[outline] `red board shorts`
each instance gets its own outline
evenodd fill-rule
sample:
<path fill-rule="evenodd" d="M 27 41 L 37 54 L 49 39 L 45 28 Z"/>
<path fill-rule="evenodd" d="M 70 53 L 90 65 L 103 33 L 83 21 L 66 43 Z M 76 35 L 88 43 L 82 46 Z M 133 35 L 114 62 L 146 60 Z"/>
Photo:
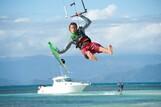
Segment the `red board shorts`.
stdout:
<path fill-rule="evenodd" d="M 91 42 L 89 43 L 82 48 L 81 51 L 84 55 L 85 55 L 87 51 L 89 51 L 93 54 L 97 53 L 101 53 L 101 51 L 99 51 L 99 47 L 103 47 L 101 45 L 95 42 Z"/>

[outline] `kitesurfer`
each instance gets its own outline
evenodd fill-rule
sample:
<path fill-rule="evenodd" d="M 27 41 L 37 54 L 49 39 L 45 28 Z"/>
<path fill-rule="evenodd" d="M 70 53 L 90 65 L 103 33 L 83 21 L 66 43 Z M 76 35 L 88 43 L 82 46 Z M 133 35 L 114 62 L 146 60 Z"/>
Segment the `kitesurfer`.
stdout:
<path fill-rule="evenodd" d="M 71 37 L 71 41 L 67 44 L 66 48 L 62 50 L 58 50 L 58 53 L 61 54 L 65 53 L 71 46 L 73 44 L 77 46 L 75 47 L 80 49 L 82 53 L 85 57 L 86 58 L 93 61 L 93 60 L 97 60 L 96 55 L 95 57 L 95 53 L 103 53 L 107 54 L 112 55 L 113 53 L 112 45 L 107 46 L 109 47 L 104 47 L 98 43 L 96 42 L 91 41 L 91 39 L 85 34 L 85 30 L 88 28 L 91 23 L 91 20 L 79 13 L 76 13 L 76 17 L 77 16 L 81 18 L 85 21 L 85 25 L 83 26 L 76 26 L 78 25 L 74 22 L 71 22 L 69 25 L 69 30 L 71 34 L 70 39 Z"/>

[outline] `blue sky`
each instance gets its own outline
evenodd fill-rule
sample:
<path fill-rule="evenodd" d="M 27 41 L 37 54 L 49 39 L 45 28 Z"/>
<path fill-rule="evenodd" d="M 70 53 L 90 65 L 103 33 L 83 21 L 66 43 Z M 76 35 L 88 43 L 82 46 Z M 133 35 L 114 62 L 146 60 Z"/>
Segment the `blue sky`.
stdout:
<path fill-rule="evenodd" d="M 85 15 L 90 18 L 93 22 L 86 32 L 93 40 L 98 42 L 105 46 L 108 44 L 112 44 L 114 48 L 115 54 L 161 54 L 161 12 L 161 0 L 100 0 L 99 2 L 95 0 L 84 0 L 88 13 Z M 63 6 L 72 1 L 73 0 L 9 0 L 0 0 L 0 57 L 17 56 L 47 55 L 51 54 L 50 53 L 47 44 L 48 41 L 53 41 L 59 48 L 63 48 L 69 40 L 69 33 L 67 27 L 70 22 L 73 21 L 79 22 L 79 24 L 83 24 L 82 21 L 75 20 L 70 18 L 66 19 L 65 17 Z M 79 54 L 80 52 L 73 47 L 65 55 L 70 55 Z M 71 13 L 72 9 L 68 7 L 68 12 Z M 77 8 L 79 12 L 78 4 L 77 3 Z M 79 0 L 74 1 L 79 2 Z"/>

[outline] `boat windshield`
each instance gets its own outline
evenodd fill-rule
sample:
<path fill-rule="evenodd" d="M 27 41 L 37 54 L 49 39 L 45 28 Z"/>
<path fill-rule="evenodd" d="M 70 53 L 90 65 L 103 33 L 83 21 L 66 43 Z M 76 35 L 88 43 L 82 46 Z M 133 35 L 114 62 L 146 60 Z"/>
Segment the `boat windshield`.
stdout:
<path fill-rule="evenodd" d="M 71 82 L 72 81 L 71 78 L 66 78 L 62 79 L 57 79 L 56 82 Z"/>
<path fill-rule="evenodd" d="M 71 82 L 72 81 L 71 78 L 65 78 L 64 81 Z"/>
<path fill-rule="evenodd" d="M 56 82 L 63 82 L 63 79 L 57 79 Z"/>

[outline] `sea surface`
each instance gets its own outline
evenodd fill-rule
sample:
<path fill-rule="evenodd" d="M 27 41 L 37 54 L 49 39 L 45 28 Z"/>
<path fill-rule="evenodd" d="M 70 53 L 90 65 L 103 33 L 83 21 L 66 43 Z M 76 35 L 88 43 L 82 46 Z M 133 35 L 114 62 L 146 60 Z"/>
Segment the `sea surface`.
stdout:
<path fill-rule="evenodd" d="M 0 107 L 161 107 L 161 83 L 124 83 L 124 89 L 122 93 L 121 95 L 118 91 L 117 92 L 118 87 L 116 83 L 94 83 L 90 85 L 92 86 L 87 87 L 84 92 L 80 93 L 52 95 L 43 95 L 37 94 L 38 85 L 20 86 L 1 86 L 0 89 Z"/>

